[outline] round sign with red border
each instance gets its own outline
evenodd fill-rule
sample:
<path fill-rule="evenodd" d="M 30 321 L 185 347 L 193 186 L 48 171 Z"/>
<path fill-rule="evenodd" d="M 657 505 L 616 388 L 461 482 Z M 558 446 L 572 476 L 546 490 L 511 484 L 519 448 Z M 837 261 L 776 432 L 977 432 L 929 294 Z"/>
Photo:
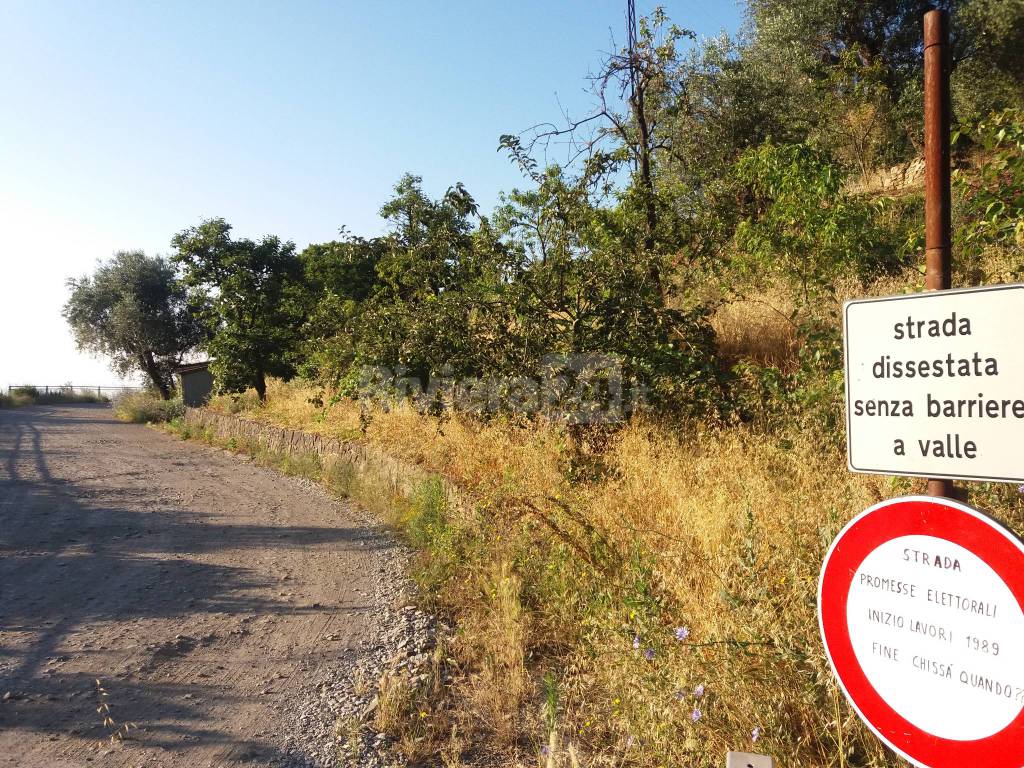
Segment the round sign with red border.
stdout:
<path fill-rule="evenodd" d="M 989 768 L 1022 768 L 1024 762 L 1024 544 L 1014 534 L 983 513 L 953 500 L 916 496 L 889 500 L 871 507 L 851 521 L 836 538 L 825 557 L 819 585 L 819 624 L 828 659 L 849 701 L 871 730 L 902 757 L 923 768 L 982 766 Z"/>

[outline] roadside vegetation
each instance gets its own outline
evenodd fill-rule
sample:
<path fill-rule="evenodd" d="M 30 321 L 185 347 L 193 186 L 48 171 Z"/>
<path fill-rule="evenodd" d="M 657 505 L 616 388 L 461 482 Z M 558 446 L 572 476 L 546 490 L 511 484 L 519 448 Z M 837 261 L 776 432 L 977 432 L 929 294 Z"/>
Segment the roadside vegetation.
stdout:
<path fill-rule="evenodd" d="M 0 407 L 12 407 L 32 405 L 40 405 L 86 403 L 106 403 L 110 400 L 102 395 L 87 391 L 74 389 L 71 385 L 41 392 L 37 387 L 31 386 L 14 387 L 8 392 L 0 392 Z"/>
<path fill-rule="evenodd" d="M 899 766 L 859 721 L 832 680 L 817 633 L 816 594 L 818 571 L 827 545 L 853 514 L 883 498 L 924 491 L 923 481 L 850 474 L 835 440 L 796 425 L 768 430 L 749 425 L 663 424 L 640 417 L 613 432 L 574 445 L 567 430 L 557 425 L 424 413 L 408 404 L 370 411 L 347 399 L 321 409 L 315 384 L 271 381 L 264 404 L 254 395 L 218 398 L 212 409 L 342 439 L 366 440 L 456 483 L 475 501 L 470 509 L 450 509 L 438 487 L 426 484 L 406 499 L 383 495 L 379 485 L 311 456 L 275 455 L 258 443 L 220 441 L 172 422 L 179 434 L 255 455 L 262 463 L 323 482 L 330 489 L 380 511 L 422 551 L 413 572 L 425 600 L 459 626 L 436 685 L 414 686 L 400 677 L 381 680 L 394 708 L 385 725 L 412 758 L 481 759 L 486 756 L 571 766 L 570 749 L 582 765 L 719 765 L 725 750 L 747 748 L 795 765 Z M 990 511 L 1024 535 L 1024 503 L 1016 487 L 972 484 L 970 501 Z"/>
<path fill-rule="evenodd" d="M 123 421 L 145 424 L 150 423 L 163 423 L 179 417 L 184 413 L 184 406 L 180 398 L 164 399 L 159 392 L 142 390 L 123 394 L 114 399 L 113 405 L 115 416 Z"/>
<path fill-rule="evenodd" d="M 381 210 L 389 231 L 371 239 L 349 234 L 301 250 L 274 236 L 237 239 L 224 219 L 209 219 L 176 235 L 167 267 L 222 389 L 211 408 L 343 439 L 371 442 L 460 486 L 474 501 L 467 509 L 451 509 L 431 482 L 407 499 L 392 499 L 318 458 L 261 456 L 264 462 L 317 479 L 386 512 L 422 553 L 415 572 L 425 600 L 454 620 L 459 630 L 426 687 L 395 677 L 381 681 L 379 727 L 395 734 L 410 757 L 451 765 L 717 766 L 728 748 L 769 753 L 783 766 L 898 766 L 847 706 L 826 665 L 814 616 L 818 570 L 827 544 L 851 516 L 876 500 L 923 489 L 920 481 L 850 474 L 844 460 L 841 306 L 845 299 L 923 290 L 920 2 L 750 0 L 743 36 L 699 41 L 658 11 L 639 22 L 635 47 L 610 54 L 594 78 L 594 112 L 499 140 L 524 180 L 487 215 L 460 183 L 433 199 L 414 174 L 402 178 Z M 1018 2 L 951 2 L 954 33 L 955 285 L 1020 281 L 1024 269 L 1024 5 Z M 1024 533 L 1021 490 L 1003 485 L 971 484 L 970 500 Z M 169 413 L 169 430 L 216 443 Z M 223 446 L 260 455 L 260 446 L 236 442 Z"/>

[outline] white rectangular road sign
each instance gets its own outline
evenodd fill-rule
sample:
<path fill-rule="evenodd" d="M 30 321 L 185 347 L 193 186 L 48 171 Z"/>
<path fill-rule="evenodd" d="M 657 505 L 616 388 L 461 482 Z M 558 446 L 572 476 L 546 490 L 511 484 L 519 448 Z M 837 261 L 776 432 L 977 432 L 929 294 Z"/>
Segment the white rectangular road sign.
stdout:
<path fill-rule="evenodd" d="M 1024 482 L 1024 285 L 1016 284 L 848 301 L 844 307 L 848 465 L 851 471 L 887 474 L 1009 482 Z"/>

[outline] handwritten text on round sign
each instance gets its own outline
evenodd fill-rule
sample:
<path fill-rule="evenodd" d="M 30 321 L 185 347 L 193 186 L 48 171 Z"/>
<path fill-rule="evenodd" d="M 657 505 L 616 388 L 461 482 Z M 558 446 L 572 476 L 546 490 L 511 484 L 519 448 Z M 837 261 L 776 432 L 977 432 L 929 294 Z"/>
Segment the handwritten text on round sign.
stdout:
<path fill-rule="evenodd" d="M 819 587 L 819 623 L 829 660 L 849 700 L 865 722 L 886 744 L 916 765 L 931 768 L 971 765 L 1020 768 L 1024 763 L 1024 548 L 1017 537 L 979 511 L 954 501 L 927 497 L 907 497 L 886 501 L 865 511 L 843 529 L 826 555 Z"/>

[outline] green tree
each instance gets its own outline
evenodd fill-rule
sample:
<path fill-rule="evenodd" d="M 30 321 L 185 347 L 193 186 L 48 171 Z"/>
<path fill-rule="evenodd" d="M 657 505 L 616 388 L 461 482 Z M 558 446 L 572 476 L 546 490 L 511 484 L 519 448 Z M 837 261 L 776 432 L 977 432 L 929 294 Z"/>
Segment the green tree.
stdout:
<path fill-rule="evenodd" d="M 681 412 L 706 411 L 719 396 L 713 333 L 708 321 L 710 306 L 688 295 L 684 281 L 677 279 L 684 263 L 666 251 L 668 214 L 659 218 L 658 250 L 646 250 L 646 208 L 627 188 L 616 205 L 606 205 L 600 192 L 607 167 L 590 163 L 576 179 L 554 165 L 545 170 L 536 189 L 510 193 L 495 215 L 495 224 L 507 247 L 512 278 L 504 291 L 513 318 L 505 337 L 511 350 L 517 350 L 516 365 L 529 372 L 540 371 L 548 355 L 608 354 L 619 360 L 626 380 L 646 390 L 653 404 L 661 410 Z"/>
<path fill-rule="evenodd" d="M 1024 74 L 1024 58 L 1020 53 L 1024 38 L 1024 0 L 748 0 L 748 43 L 741 56 L 766 72 L 790 94 L 785 103 L 797 108 L 781 110 L 787 122 L 804 135 L 769 137 L 779 143 L 824 140 L 820 146 L 870 165 L 897 162 L 919 153 L 922 145 L 923 14 L 934 7 L 948 11 L 951 21 L 953 111 L 963 122 L 974 122 L 990 111 L 1022 105 L 1021 78 Z"/>
<path fill-rule="evenodd" d="M 843 274 L 868 274 L 883 265 L 888 250 L 880 247 L 881 232 L 873 223 L 869 204 L 845 194 L 842 189 L 842 172 L 827 156 L 804 145 L 766 145 L 745 152 L 736 165 L 736 177 L 746 187 L 748 198 L 745 208 L 747 215 L 737 226 L 734 264 L 740 275 L 772 276 L 793 287 L 798 306 L 807 307 L 832 292 L 834 279 Z"/>
<path fill-rule="evenodd" d="M 422 190 L 420 177 L 406 175 L 396 184 L 394 197 L 380 209 L 391 229 L 383 239 L 383 252 L 376 266 L 377 284 L 372 296 L 363 305 L 363 317 L 358 329 L 358 362 L 404 368 L 410 375 L 424 378 L 443 369 L 453 375 L 476 375 L 489 369 L 490 344 L 484 329 L 490 308 L 488 295 L 497 280 L 494 258 L 498 248 L 485 221 L 478 217 L 476 203 L 460 183 L 448 190 L 441 200 L 431 200 Z"/>
<path fill-rule="evenodd" d="M 607 199 L 618 193 L 622 207 L 635 214 L 633 224 L 639 233 L 635 248 L 648 254 L 663 254 L 676 248 L 679 232 L 677 211 L 661 189 L 664 178 L 659 172 L 660 166 L 675 153 L 674 134 L 663 129 L 676 109 L 680 97 L 681 41 L 695 39 L 694 32 L 671 24 L 663 10 L 657 7 L 649 17 L 641 17 L 629 33 L 630 41 L 627 47 L 607 56 L 597 74 L 591 77 L 595 107 L 590 114 L 559 127 L 546 123 L 517 135 L 502 135 L 500 145 L 535 183 L 542 184 L 544 175 L 533 155 L 542 149 L 546 158 L 553 141 L 568 145 L 569 151 L 563 169 L 581 168 L 579 176 L 588 194 Z M 671 289 L 663 279 L 659 258 L 649 258 L 646 264 L 665 301 Z M 624 175 L 629 183 L 623 187 L 618 183 Z"/>
<path fill-rule="evenodd" d="M 954 108 L 958 121 L 964 124 L 978 123 L 991 112 L 1024 108 L 1024 6 L 1024 0 L 971 0 L 958 12 L 956 23 L 963 30 L 959 64 L 954 73 L 951 84 Z"/>
<path fill-rule="evenodd" d="M 532 191 L 513 190 L 494 219 L 518 264 L 508 292 L 515 297 L 515 347 L 542 357 L 545 352 L 612 354 L 621 360 L 626 376 L 646 388 L 659 407 L 679 411 L 705 409 L 718 395 L 719 384 L 709 317 L 712 307 L 699 293 L 696 275 L 708 250 L 697 225 L 703 194 L 696 184 L 681 183 L 671 168 L 687 150 L 686 135 L 673 129 L 686 94 L 686 64 L 679 47 L 694 34 L 672 24 L 658 8 L 649 17 L 639 19 L 626 48 L 607 57 L 592 82 L 597 105 L 591 114 L 561 127 L 544 127 L 501 137 L 501 145 L 536 186 Z M 566 164 L 541 167 L 534 155 L 550 148 L 555 140 L 570 147 Z"/>
<path fill-rule="evenodd" d="M 144 373 L 165 400 L 171 396 L 171 371 L 201 340 L 201 327 L 188 306 L 186 287 L 176 279 L 174 267 L 164 258 L 146 256 L 142 251 L 121 251 L 109 261 L 99 265 L 93 274 L 67 281 L 72 292 L 62 312 L 72 330 L 79 348 L 109 357 L 114 370 L 122 376 L 135 372 Z"/>
<path fill-rule="evenodd" d="M 207 338 L 203 345 L 213 358 L 211 368 L 221 390 L 236 391 L 253 386 L 262 401 L 266 396 L 266 376 L 289 377 L 294 374 L 298 333 L 303 317 L 301 286 L 301 265 L 292 242 L 281 242 L 277 237 L 268 235 L 258 241 L 231 238 L 231 226 L 222 218 L 214 218 L 179 233 L 171 240 L 176 252 L 171 259 L 182 269 L 184 282 L 192 291 L 193 303 L 206 328 Z"/>
<path fill-rule="evenodd" d="M 354 362 L 356 354 L 356 334 L 361 321 L 364 303 L 380 285 L 376 269 L 386 249 L 386 241 L 381 238 L 366 240 L 355 236 L 346 239 L 310 245 L 298 256 L 302 266 L 307 318 L 302 327 L 301 358 L 299 372 L 306 377 L 334 386 L 347 374 Z"/>
<path fill-rule="evenodd" d="M 956 268 L 972 283 L 1019 281 L 1024 274 L 1024 110 L 1006 110 L 991 115 L 974 125 L 963 128 L 963 133 L 980 152 L 976 168 L 958 169 L 954 175 L 956 198 L 958 202 L 956 221 L 958 225 L 954 240 L 957 244 Z"/>

